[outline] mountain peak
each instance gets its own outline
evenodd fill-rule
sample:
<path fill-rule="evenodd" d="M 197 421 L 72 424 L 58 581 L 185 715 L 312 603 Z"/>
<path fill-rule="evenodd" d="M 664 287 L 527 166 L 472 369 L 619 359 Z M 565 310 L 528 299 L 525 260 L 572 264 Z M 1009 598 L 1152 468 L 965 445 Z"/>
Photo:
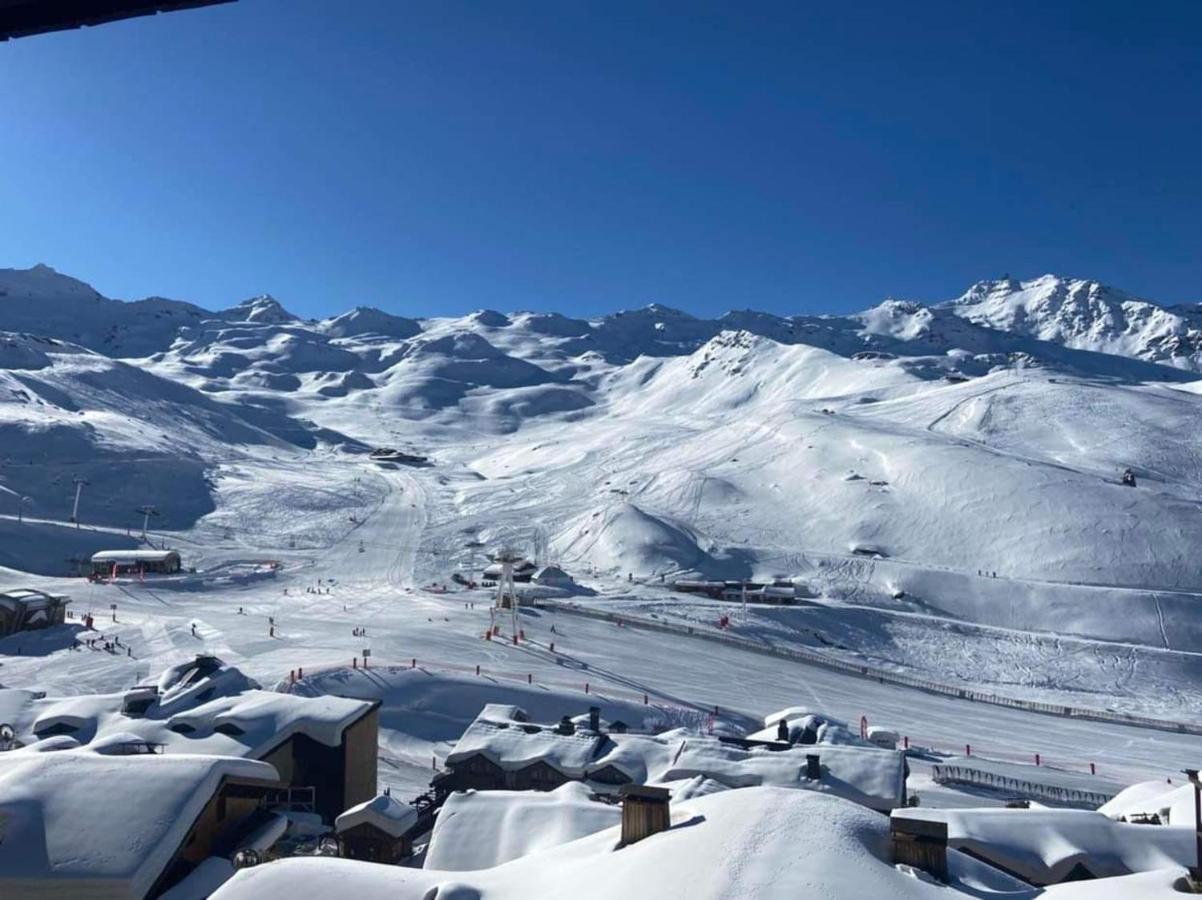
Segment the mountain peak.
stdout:
<path fill-rule="evenodd" d="M 350 311 L 326 320 L 322 324 L 323 331 L 332 337 L 378 336 L 401 339 L 409 338 L 421 333 L 421 326 L 414 320 L 389 314 L 375 307 L 357 306 Z"/>
<path fill-rule="evenodd" d="M 1009 278 L 975 283 L 964 295 L 940 307 L 963 318 L 995 330 L 1056 343 L 1076 349 L 1095 351 L 1194 369 L 1202 365 L 1202 309 L 1185 307 L 1171 309 L 1092 280 L 1047 274 L 1034 279 L 1018 281 Z"/>
<path fill-rule="evenodd" d="M 71 299 L 80 299 L 93 300 L 100 299 L 101 295 L 89 284 L 59 272 L 47 264 L 38 263 L 27 269 L 0 269 L 0 295 L 6 295 L 10 297 L 34 297 L 58 300 Z"/>
<path fill-rule="evenodd" d="M 222 312 L 220 317 L 232 321 L 243 321 L 264 324 L 286 324 L 298 321 L 298 317 L 289 312 L 273 297 L 269 294 L 262 294 L 248 299 Z"/>

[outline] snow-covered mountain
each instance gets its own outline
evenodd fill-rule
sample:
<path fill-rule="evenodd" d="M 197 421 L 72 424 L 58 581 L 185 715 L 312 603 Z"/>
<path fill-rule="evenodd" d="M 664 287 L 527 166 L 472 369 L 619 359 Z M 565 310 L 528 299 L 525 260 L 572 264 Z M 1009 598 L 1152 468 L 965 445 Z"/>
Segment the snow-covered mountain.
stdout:
<path fill-rule="evenodd" d="M 1013 334 L 1060 343 L 1069 347 L 1130 357 L 1196 371 L 1202 370 L 1202 307 L 1197 305 L 1165 307 L 1090 280 L 1066 279 L 1051 274 L 1029 281 L 1004 280 L 978 282 L 959 298 L 945 305 L 945 309 L 970 321 Z"/>
<path fill-rule="evenodd" d="M 1191 312 L 1161 308 L 1085 281 L 984 282 L 949 304 L 888 300 L 857 315 L 784 317 L 745 310 L 706 320 L 657 305 L 588 320 L 555 314 L 479 311 L 460 317 L 414 320 L 363 307 L 316 323 L 297 318 L 271 297 L 258 297 L 217 313 L 163 299 L 124 303 L 104 298 L 83 283 L 43 267 L 0 271 L 0 489 L 33 499 L 25 514 L 62 522 L 75 476 L 89 478 L 90 521 L 121 527 L 141 502 L 171 509 L 171 527 L 186 529 L 236 521 L 291 546 L 345 525 L 346 517 L 314 525 L 302 509 L 345 509 L 369 496 L 360 477 L 346 488 L 347 468 L 362 472 L 368 446 L 400 447 L 434 457 L 433 474 L 412 507 L 423 509 L 422 564 L 439 580 L 491 542 L 525 543 L 536 529 L 563 563 L 613 575 L 789 576 L 807 579 L 831 596 L 1017 628 L 1042 628 L 1167 644 L 1202 630 L 1192 623 L 1202 576 L 1192 560 L 1202 536 L 1202 413 Z M 46 560 L 60 560 L 61 528 L 41 542 Z M 1135 491 L 1119 482 L 1126 467 L 1139 479 Z"/>

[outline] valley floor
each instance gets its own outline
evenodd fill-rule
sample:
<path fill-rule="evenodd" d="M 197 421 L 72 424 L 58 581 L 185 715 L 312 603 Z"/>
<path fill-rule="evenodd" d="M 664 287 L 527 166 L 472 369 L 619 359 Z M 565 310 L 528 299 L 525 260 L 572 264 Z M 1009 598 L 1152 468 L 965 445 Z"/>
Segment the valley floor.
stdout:
<path fill-rule="evenodd" d="M 185 534 L 153 534 L 154 542 L 178 546 L 199 572 L 176 578 L 101 584 L 0 570 L 0 589 L 29 585 L 69 593 L 76 616 L 90 611 L 106 638 L 120 638 L 118 650 L 88 649 L 59 633 L 14 636 L 0 643 L 0 684 L 64 694 L 124 689 L 199 651 L 213 652 L 268 685 L 288 679 L 291 671 L 343 667 L 370 648 L 372 665 L 412 665 L 431 670 L 510 678 L 551 689 L 649 699 L 706 714 L 714 707 L 755 717 L 802 703 L 844 719 L 894 727 L 916 745 L 1007 759 L 1029 761 L 1038 752 L 1045 763 L 1081 772 L 1096 762 L 1098 774 L 1123 782 L 1173 775 L 1202 755 L 1202 737 L 1048 716 L 949 699 L 684 636 L 657 633 L 549 610 L 523 611 L 524 644 L 483 640 L 492 616 L 487 592 L 451 590 L 450 575 L 468 537 L 457 525 L 456 495 L 439 469 L 380 469 L 361 459 L 316 456 L 246 462 L 220 472 L 218 510 Z M 972 626 L 944 618 L 835 604 L 748 610 L 668 595 L 658 587 L 631 586 L 624 578 L 581 578 L 599 592 L 589 603 L 673 617 L 708 628 L 722 610 L 733 614 L 737 633 L 773 642 L 802 644 L 1017 696 L 1189 718 L 1198 705 L 1198 655 Z M 420 787 L 431 762 L 449 749 L 445 741 L 390 735 L 384 726 L 381 780 L 405 790 Z"/>

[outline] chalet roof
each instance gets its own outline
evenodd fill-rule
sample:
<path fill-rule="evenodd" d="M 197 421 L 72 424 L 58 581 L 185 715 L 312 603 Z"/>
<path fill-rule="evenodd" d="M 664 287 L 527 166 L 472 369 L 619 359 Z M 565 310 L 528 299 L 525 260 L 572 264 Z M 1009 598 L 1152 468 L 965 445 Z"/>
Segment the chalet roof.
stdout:
<path fill-rule="evenodd" d="M 1099 807 L 1098 811 L 1114 819 L 1136 815 L 1156 815 L 1168 821 L 1163 824 L 1194 826 L 1194 790 L 1189 781 L 1171 784 L 1159 779 L 1131 784 L 1105 804 Z"/>
<path fill-rule="evenodd" d="M 597 772 L 611 765 L 637 783 L 644 783 L 665 770 L 685 742 L 684 738 L 678 735 L 659 736 L 636 734 L 611 734 L 606 736 L 598 749 L 598 753 L 589 767 L 589 772 Z"/>
<path fill-rule="evenodd" d="M 549 792 L 517 791 L 478 791 L 457 792 L 448 797 L 435 823 L 424 863 L 426 868 L 450 871 L 464 871 L 490 868 L 537 851 L 544 850 L 617 825 L 621 817 L 621 806 L 593 801 L 589 787 L 579 782 L 569 782 Z"/>
<path fill-rule="evenodd" d="M 82 695 L 64 698 L 45 698 L 26 692 L 0 691 L 0 705 L 22 741 L 29 745 L 50 730 L 65 733 L 87 745 L 114 739 L 120 742 L 139 741 L 162 745 L 166 754 L 184 753 L 257 758 L 295 734 L 303 734 L 327 746 L 339 746 L 345 730 L 375 708 L 375 702 L 324 695 L 312 698 L 261 690 L 238 670 L 213 659 L 201 668 L 187 664 L 168 671 L 160 682 L 157 700 L 141 716 L 133 717 L 122 714 L 124 694 Z"/>
<path fill-rule="evenodd" d="M 350 808 L 337 817 L 334 830 L 341 833 L 362 824 L 369 824 L 377 828 L 395 838 L 401 837 L 417 822 L 418 814 L 415 808 L 386 794 L 380 794 L 370 800 Z"/>
<path fill-rule="evenodd" d="M 832 794 L 877 810 L 890 810 L 905 805 L 905 758 L 904 753 L 876 748 L 832 745 L 808 745 L 780 751 L 760 748 L 747 749 L 710 739 L 690 739 L 672 762 L 659 776 L 658 780 L 669 781 L 701 775 L 732 787 L 771 785 L 796 788 Z M 815 781 L 805 777 L 807 755 L 817 754 L 823 775 Z"/>
<path fill-rule="evenodd" d="M 0 842 L 0 896 L 59 895 L 54 881 L 65 882 L 80 894 L 107 895 L 111 889 L 132 897 L 144 896 L 167 866 L 202 809 L 226 777 L 278 782 L 278 772 L 268 763 L 223 757 L 184 755 L 107 756 L 82 748 L 43 753 L 20 750 L 0 754 L 0 821 L 4 821 L 4 840 Z"/>
<path fill-rule="evenodd" d="M 579 779 L 588 768 L 602 737 L 593 733 L 560 734 L 553 727 L 500 721 L 493 721 L 477 718 L 467 729 L 446 759 L 447 765 L 453 765 L 479 753 L 506 771 L 518 770 L 540 761 L 549 764 L 566 776 Z"/>
<path fill-rule="evenodd" d="M 455 892 L 501 900 L 537 897 L 570 897 L 574 900 L 599 900 L 682 897 L 699 898 L 888 898 L 892 900 L 927 900 L 956 895 L 954 889 L 930 884 L 897 869 L 887 860 L 887 820 L 873 812 L 830 796 L 764 787 L 726 791 L 673 805 L 671 818 L 677 827 L 614 852 L 619 839 L 616 826 L 493 867 L 450 873 L 440 868 L 413 869 L 318 857 L 293 858 L 242 870 L 218 892 L 216 900 L 257 900 L 264 897 L 350 897 L 378 900 L 409 900 Z M 517 829 L 504 829 L 481 836 L 483 841 L 523 840 Z M 1173 869 L 1162 879 L 1167 886 L 1182 875 L 1181 869 Z M 1115 891 L 1111 896 L 1153 896 Z"/>
<path fill-rule="evenodd" d="M 1098 811 L 1059 809 L 941 809 L 911 808 L 894 812 L 893 817 L 947 823 L 948 847 L 966 849 L 1036 884 L 1059 883 L 1081 862 L 1096 877 L 1107 877 L 1168 867 L 1193 865 L 1196 849 L 1193 829 L 1117 823 Z"/>
<path fill-rule="evenodd" d="M 764 717 L 765 726 L 762 730 L 748 734 L 747 738 L 753 740 L 776 741 L 778 725 L 782 719 L 786 721 L 791 741 L 798 742 L 805 731 L 809 731 L 816 736 L 817 744 L 837 744 L 867 746 L 866 742 L 844 722 L 805 707 L 789 707 Z"/>
<path fill-rule="evenodd" d="M 600 734 L 580 730 L 570 735 L 561 734 L 552 726 L 534 725 L 501 718 L 499 708 L 493 708 L 494 719 L 483 713 L 470 725 L 445 761 L 452 766 L 478 753 L 507 771 L 519 770 L 542 760 L 570 778 L 587 780 L 590 774 L 612 766 L 638 784 L 657 784 L 701 777 L 732 787 L 775 785 L 833 794 L 882 812 L 905 805 L 905 754 L 869 745 L 858 746 L 823 744 L 799 746 L 785 750 L 746 748 L 678 730 L 659 735 L 633 734 Z M 806 778 L 807 755 L 817 753 L 823 775 L 817 781 Z"/>

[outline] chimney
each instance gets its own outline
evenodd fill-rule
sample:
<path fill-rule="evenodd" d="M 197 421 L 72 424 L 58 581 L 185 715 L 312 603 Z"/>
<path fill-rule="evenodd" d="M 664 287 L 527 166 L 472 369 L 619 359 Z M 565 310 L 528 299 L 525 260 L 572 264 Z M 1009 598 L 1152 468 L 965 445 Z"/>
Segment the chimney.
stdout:
<path fill-rule="evenodd" d="M 651 787 L 643 785 L 627 784 L 619 788 L 622 799 L 622 823 L 621 846 L 626 846 L 668 829 L 670 825 L 670 792 L 665 788 Z"/>
<path fill-rule="evenodd" d="M 560 735 L 573 735 L 576 729 L 574 724 L 569 716 L 564 715 L 561 720 L 556 730 Z"/>
<path fill-rule="evenodd" d="M 821 776 L 820 757 L 818 754 L 806 754 L 806 778 L 812 780 L 819 780 Z"/>
<path fill-rule="evenodd" d="M 893 815 L 890 822 L 891 842 L 891 859 L 894 864 L 906 864 L 926 872 L 943 883 L 947 883 L 949 879 L 947 856 L 947 822 L 912 818 L 902 815 Z"/>
<path fill-rule="evenodd" d="M 592 732 L 600 732 L 600 709 L 596 706 L 589 706 L 589 727 Z"/>

